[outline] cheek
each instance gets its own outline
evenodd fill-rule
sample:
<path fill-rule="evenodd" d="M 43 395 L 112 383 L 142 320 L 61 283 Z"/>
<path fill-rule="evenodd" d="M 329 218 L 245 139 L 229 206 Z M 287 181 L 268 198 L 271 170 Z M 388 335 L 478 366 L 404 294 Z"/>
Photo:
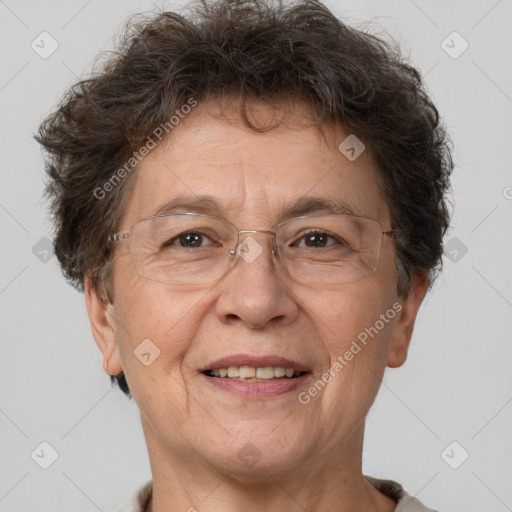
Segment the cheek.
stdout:
<path fill-rule="evenodd" d="M 324 348 L 329 358 L 320 378 L 328 379 L 331 392 L 326 394 L 326 399 L 335 401 L 342 400 L 346 405 L 364 410 L 371 404 L 378 390 L 385 367 L 396 315 L 393 305 L 393 295 L 379 281 L 379 277 L 375 275 L 365 282 L 361 281 L 352 285 L 347 285 L 340 291 L 324 295 L 321 301 L 312 301 L 310 308 L 315 308 L 314 313 Z"/>
<path fill-rule="evenodd" d="M 392 296 L 380 286 L 374 286 L 369 282 L 363 286 L 361 281 L 353 284 L 345 285 L 342 290 L 323 292 L 321 298 L 319 294 L 314 298 L 305 305 L 312 312 L 312 318 L 317 318 L 316 323 L 324 341 L 331 355 L 339 355 L 349 348 L 352 342 L 358 339 L 364 342 L 366 336 L 370 339 L 379 337 L 384 338 L 389 338 L 393 322 L 391 316 L 386 317 L 386 322 L 380 320 L 382 314 L 386 313 L 393 305 Z"/>
<path fill-rule="evenodd" d="M 300 396 L 301 403 L 310 403 L 317 416 L 326 418 L 323 423 L 332 425 L 333 440 L 341 432 L 350 432 L 364 420 L 378 392 L 385 367 L 396 312 L 392 308 L 393 303 L 392 296 L 375 273 L 371 278 L 341 287 L 336 291 L 311 293 L 309 302 L 304 301 L 319 336 L 318 347 L 327 353 L 321 372 L 317 373 L 310 385 Z"/>
<path fill-rule="evenodd" d="M 118 341 L 123 369 L 132 395 L 142 414 L 156 429 L 159 424 L 165 424 L 170 432 L 180 432 L 180 425 L 187 421 L 193 408 L 189 393 L 190 372 L 184 362 L 196 333 L 201 313 L 200 295 L 192 293 L 174 293 L 164 284 L 156 283 L 141 278 L 131 282 L 127 281 L 127 291 L 119 298 L 118 313 L 124 326 L 118 329 L 119 337 Z M 179 436 L 174 441 L 178 445 L 180 441 Z"/>
<path fill-rule="evenodd" d="M 157 382 L 167 381 L 174 388 L 183 382 L 183 360 L 199 327 L 202 308 L 201 298 L 204 293 L 189 292 L 185 293 L 170 289 L 169 285 L 145 279 L 136 274 L 127 272 L 123 281 L 118 281 L 115 296 L 114 307 L 117 323 L 116 336 L 124 372 L 132 388 L 138 387 L 158 389 L 154 387 Z M 137 391 L 133 389 L 134 397 Z"/>

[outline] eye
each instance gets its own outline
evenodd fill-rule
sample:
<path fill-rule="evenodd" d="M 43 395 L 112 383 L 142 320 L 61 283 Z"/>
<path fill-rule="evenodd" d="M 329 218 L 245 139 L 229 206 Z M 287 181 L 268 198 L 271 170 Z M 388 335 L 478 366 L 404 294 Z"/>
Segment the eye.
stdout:
<path fill-rule="evenodd" d="M 162 245 L 162 248 L 176 246 L 189 249 L 196 248 L 212 246 L 218 245 L 211 240 L 208 236 L 203 233 L 196 231 L 187 231 L 189 232 L 184 232 L 170 239 Z"/>
<path fill-rule="evenodd" d="M 294 245 L 299 247 L 316 248 L 322 248 L 335 245 L 340 245 L 349 246 L 344 240 L 340 238 L 330 234 L 324 231 L 311 231 L 311 232 L 304 234 L 299 237 Z"/>

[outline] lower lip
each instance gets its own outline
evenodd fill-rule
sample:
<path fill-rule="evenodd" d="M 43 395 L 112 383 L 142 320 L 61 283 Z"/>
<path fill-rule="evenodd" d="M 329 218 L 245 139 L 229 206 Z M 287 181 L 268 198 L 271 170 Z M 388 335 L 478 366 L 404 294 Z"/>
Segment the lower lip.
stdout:
<path fill-rule="evenodd" d="M 218 377 L 212 377 L 202 374 L 205 379 L 212 385 L 219 389 L 240 395 L 249 398 L 255 398 L 259 399 L 276 396 L 292 391 L 304 383 L 309 374 L 304 374 L 295 378 L 286 378 L 271 380 L 267 382 L 247 382 L 231 379 L 227 377 L 222 378 Z"/>

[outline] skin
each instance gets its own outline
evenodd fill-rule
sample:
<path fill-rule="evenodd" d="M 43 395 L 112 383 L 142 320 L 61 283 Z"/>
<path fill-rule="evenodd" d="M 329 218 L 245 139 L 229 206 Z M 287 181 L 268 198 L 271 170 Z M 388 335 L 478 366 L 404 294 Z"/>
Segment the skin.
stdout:
<path fill-rule="evenodd" d="M 397 367 L 404 364 L 417 312 L 429 284 L 426 275 L 416 275 L 408 297 L 397 296 L 394 242 L 385 236 L 379 268 L 372 276 L 354 283 L 323 287 L 300 284 L 279 273 L 270 251 L 268 235 L 253 235 L 265 250 L 252 264 L 242 260 L 216 283 L 199 286 L 177 286 L 145 279 L 134 270 L 127 241 L 116 244 L 112 283 L 113 303 L 102 302 L 88 277 L 86 281 L 86 303 L 93 334 L 103 356 L 105 370 L 113 375 L 123 370 L 140 412 L 153 475 L 153 498 L 148 510 L 162 512 L 194 509 L 206 511 L 392 511 L 397 503 L 377 491 L 362 475 L 361 458 L 365 418 L 377 393 L 385 367 Z M 344 200 L 357 214 L 379 219 L 385 230 L 391 228 L 388 206 L 378 186 L 368 150 L 351 163 L 336 147 L 348 134 L 339 129 L 328 129 L 326 138 L 304 121 L 308 112 L 297 106 L 281 126 L 260 134 L 237 122 L 234 111 L 224 110 L 220 117 L 217 104 L 199 104 L 139 165 L 120 222 L 120 231 L 128 231 L 135 221 L 152 215 L 156 208 L 177 195 L 212 195 L 224 209 L 218 214 L 241 229 L 270 230 L 282 220 L 283 207 L 306 195 Z M 218 358 L 239 353 L 257 355 L 279 355 L 306 364 L 313 372 L 302 388 L 271 398 L 250 399 L 219 390 L 207 382 L 198 370 Z M 395 303 L 400 303 L 402 310 L 305 406 L 296 399 L 299 392 L 308 389 L 349 347 L 358 334 L 375 323 Z M 134 349 L 147 337 L 159 348 L 161 355 L 146 367 L 133 354 Z M 249 442 L 255 446 L 261 458 L 251 467 L 244 466 L 236 455 Z M 253 113 L 261 121 L 269 120 L 273 111 L 255 103 Z"/>

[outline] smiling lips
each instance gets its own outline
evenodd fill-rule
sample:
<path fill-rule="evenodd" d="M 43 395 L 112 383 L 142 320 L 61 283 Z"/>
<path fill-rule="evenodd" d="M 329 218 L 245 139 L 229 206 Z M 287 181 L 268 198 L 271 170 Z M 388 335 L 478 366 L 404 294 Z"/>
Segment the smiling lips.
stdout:
<path fill-rule="evenodd" d="M 226 377 L 243 381 L 255 382 L 283 378 L 292 378 L 295 376 L 299 376 L 303 373 L 301 372 L 296 373 L 293 368 L 287 368 L 279 366 L 271 367 L 229 366 L 231 367 L 210 370 L 210 375 L 217 377 L 224 378 Z"/>
<path fill-rule="evenodd" d="M 258 357 L 242 355 L 236 355 L 223 358 L 213 362 L 201 371 L 210 383 L 221 389 L 243 395 L 247 397 L 263 398 L 278 395 L 296 388 L 311 372 L 306 366 L 291 360 L 276 356 Z"/>

